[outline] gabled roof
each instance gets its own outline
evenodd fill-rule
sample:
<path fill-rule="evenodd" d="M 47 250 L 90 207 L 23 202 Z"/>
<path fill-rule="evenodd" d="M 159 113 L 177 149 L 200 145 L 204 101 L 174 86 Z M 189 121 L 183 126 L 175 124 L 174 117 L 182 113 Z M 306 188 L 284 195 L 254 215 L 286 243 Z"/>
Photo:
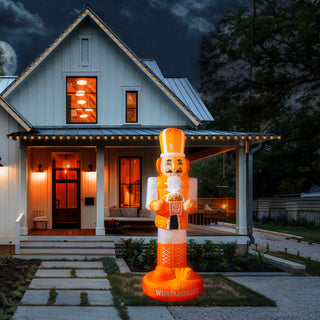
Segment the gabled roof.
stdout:
<path fill-rule="evenodd" d="M 164 82 L 171 91 L 175 93 L 175 94 L 184 104 L 188 106 L 191 112 L 201 121 L 214 121 L 212 116 L 187 78 L 165 78 L 162 73 L 156 61 L 152 59 L 144 59 L 143 62 Z"/>
<path fill-rule="evenodd" d="M 153 71 L 147 63 L 137 57 L 137 56 L 105 23 L 88 5 L 75 19 L 47 48 L 20 74 L 18 78 L 11 82 L 1 94 L 1 97 L 4 99 L 8 96 L 30 76 L 30 74 L 34 72 L 55 50 L 73 31 L 84 19 L 89 18 L 108 36 L 139 69 L 145 73 L 145 74 L 165 95 L 191 122 L 196 127 L 200 125 L 199 112 L 195 113 L 193 112 L 192 108 L 179 98 L 178 94 L 174 93 L 173 91 L 164 80 L 162 74 L 157 71 Z"/>
<path fill-rule="evenodd" d="M 0 107 L 1 107 L 16 121 L 26 130 L 31 132 L 32 126 L 32 125 L 5 99 L 2 97 L 0 97 Z M 4 90 L 8 85 L 10 83 L 17 78 L 15 77 L 17 76 L 1 76 L 0 79 L 0 92 Z"/>

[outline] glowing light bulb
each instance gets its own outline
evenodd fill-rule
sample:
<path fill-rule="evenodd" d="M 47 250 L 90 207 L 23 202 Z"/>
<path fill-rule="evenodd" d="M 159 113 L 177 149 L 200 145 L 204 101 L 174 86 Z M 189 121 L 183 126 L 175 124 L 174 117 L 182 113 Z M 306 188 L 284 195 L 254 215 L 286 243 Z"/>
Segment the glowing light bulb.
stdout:
<path fill-rule="evenodd" d="M 87 83 L 87 81 L 85 80 L 78 80 L 77 83 L 79 85 L 86 85 Z"/>
<path fill-rule="evenodd" d="M 78 100 L 77 103 L 82 105 L 86 103 L 86 101 L 82 99 L 83 100 Z"/>
<path fill-rule="evenodd" d="M 85 92 L 86 91 L 80 90 L 76 92 L 76 96 L 84 96 Z"/>

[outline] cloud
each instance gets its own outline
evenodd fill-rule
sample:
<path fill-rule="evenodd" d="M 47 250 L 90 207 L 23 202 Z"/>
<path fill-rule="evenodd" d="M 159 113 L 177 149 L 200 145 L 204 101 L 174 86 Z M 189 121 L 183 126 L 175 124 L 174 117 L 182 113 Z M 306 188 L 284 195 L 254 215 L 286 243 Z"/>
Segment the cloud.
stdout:
<path fill-rule="evenodd" d="M 70 16 L 75 17 L 79 15 L 82 10 L 83 9 L 73 8 L 72 9 L 69 13 Z"/>
<path fill-rule="evenodd" d="M 147 0 L 149 5 L 151 8 L 159 10 L 159 9 L 166 10 L 174 17 L 176 18 L 187 27 L 188 32 L 193 33 L 206 33 L 210 31 L 214 30 L 214 26 L 211 20 L 211 15 L 207 16 L 206 9 L 210 7 L 213 7 L 215 2 L 211 0 L 173 0 L 169 1 L 163 0 Z"/>
<path fill-rule="evenodd" d="M 120 10 L 120 14 L 126 17 L 131 17 L 135 15 L 133 11 L 128 7 L 124 7 Z"/>
<path fill-rule="evenodd" d="M 0 33 L 9 33 L 17 37 L 26 37 L 27 34 L 45 35 L 51 32 L 51 28 L 47 27 L 41 17 L 37 13 L 33 13 L 27 10 L 22 3 L 9 0 L 0 0 Z"/>

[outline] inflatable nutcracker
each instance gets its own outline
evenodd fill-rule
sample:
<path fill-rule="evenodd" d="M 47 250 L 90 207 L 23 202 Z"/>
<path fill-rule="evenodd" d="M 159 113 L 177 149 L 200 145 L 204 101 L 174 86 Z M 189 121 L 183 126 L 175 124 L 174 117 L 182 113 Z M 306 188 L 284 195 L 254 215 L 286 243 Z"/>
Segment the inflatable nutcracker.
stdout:
<path fill-rule="evenodd" d="M 152 177 L 148 179 L 147 200 L 147 207 L 152 211 L 156 212 L 156 216 L 155 223 L 158 229 L 158 244 L 157 265 L 155 270 L 144 276 L 143 281 L 143 289 L 144 293 L 153 298 L 166 301 L 180 301 L 192 299 L 201 294 L 203 287 L 203 281 L 201 277 L 187 266 L 187 256 L 186 233 L 188 225 L 187 214 L 193 214 L 197 209 L 197 179 L 186 176 L 189 169 L 189 162 L 184 155 L 185 136 L 183 130 L 172 128 L 164 129 L 160 134 L 161 155 L 156 164 L 159 174 L 158 178 Z"/>

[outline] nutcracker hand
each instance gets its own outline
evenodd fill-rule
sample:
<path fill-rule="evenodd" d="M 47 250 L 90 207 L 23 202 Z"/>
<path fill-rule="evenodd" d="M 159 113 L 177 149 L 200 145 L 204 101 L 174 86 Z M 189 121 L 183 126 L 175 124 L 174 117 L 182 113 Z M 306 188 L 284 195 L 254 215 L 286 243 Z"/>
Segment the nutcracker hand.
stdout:
<path fill-rule="evenodd" d="M 197 203 L 198 202 L 192 199 L 189 199 L 187 200 L 183 203 L 183 207 L 184 211 L 190 214 L 192 214 L 196 212 L 198 208 Z"/>
<path fill-rule="evenodd" d="M 150 210 L 155 212 L 160 215 L 168 215 L 169 210 L 169 206 L 167 202 L 161 199 L 162 200 L 154 200 L 150 202 L 149 206 Z"/>

